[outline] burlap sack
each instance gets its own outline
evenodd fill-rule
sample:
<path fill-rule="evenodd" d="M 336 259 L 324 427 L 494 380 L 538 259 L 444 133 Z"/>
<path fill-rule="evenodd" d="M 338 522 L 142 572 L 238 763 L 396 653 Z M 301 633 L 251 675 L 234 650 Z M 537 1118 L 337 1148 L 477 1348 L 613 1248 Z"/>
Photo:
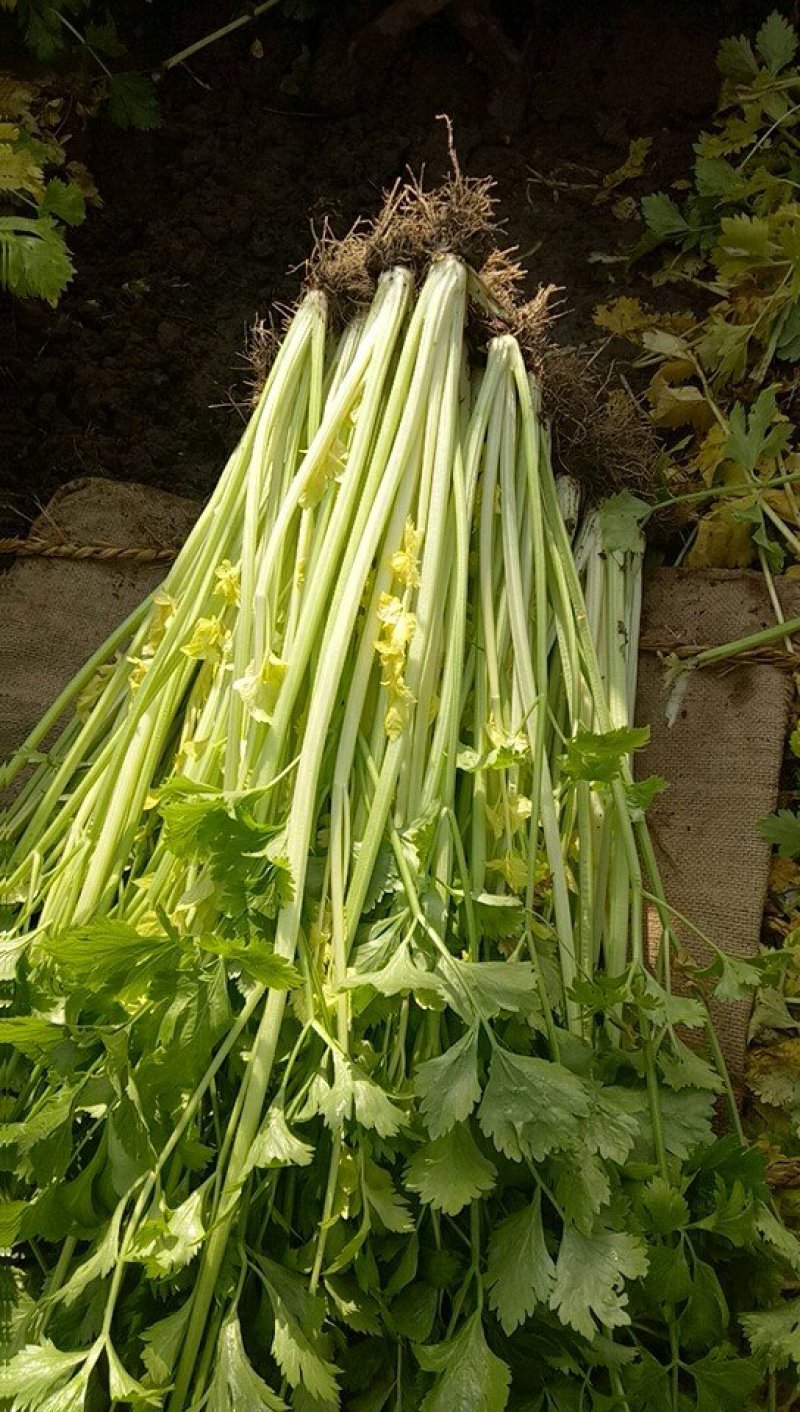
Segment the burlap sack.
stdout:
<path fill-rule="evenodd" d="M 105 563 L 89 560 L 50 560 L 40 557 L 17 560 L 0 579 L 0 760 L 18 746 L 85 660 L 166 574 L 169 564 Z M 99 478 L 85 478 L 68 483 L 58 491 L 30 531 L 37 538 L 73 543 L 138 548 L 178 546 L 183 542 L 200 511 L 199 503 L 136 484 L 125 484 Z"/>
<path fill-rule="evenodd" d="M 758 948 L 766 892 L 770 849 L 758 833 L 757 822 L 775 808 L 792 692 L 791 675 L 780 667 L 729 661 L 722 667 L 694 673 L 673 727 L 666 726 L 667 689 L 662 661 L 653 653 L 641 653 L 636 723 L 651 725 L 651 742 L 636 760 L 639 775 L 656 774 L 669 780 L 669 789 L 652 803 L 648 818 L 668 901 L 719 947 L 737 956 L 752 956 Z M 763 577 L 756 573 L 722 570 L 660 569 L 649 574 L 644 591 L 642 639 L 705 647 L 730 641 L 772 625 L 775 620 Z M 741 1091 L 750 1002 L 713 1003 L 713 1021 L 735 1085 Z M 786 617 L 800 615 L 800 584 L 786 580 L 778 586 Z M 688 928 L 675 927 L 688 951 L 703 963 L 711 959 L 709 950 Z"/>

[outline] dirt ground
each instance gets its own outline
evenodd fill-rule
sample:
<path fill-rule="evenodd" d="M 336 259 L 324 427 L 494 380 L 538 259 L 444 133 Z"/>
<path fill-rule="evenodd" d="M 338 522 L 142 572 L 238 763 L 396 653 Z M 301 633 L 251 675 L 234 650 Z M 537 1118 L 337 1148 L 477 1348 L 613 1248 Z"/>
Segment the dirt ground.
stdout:
<path fill-rule="evenodd" d="M 295 268 L 309 251 L 312 225 L 328 215 L 339 229 L 376 207 L 381 189 L 410 166 L 435 180 L 448 164 L 440 112 L 452 116 L 462 167 L 473 175 L 493 175 L 509 243 L 518 244 L 534 286 L 552 281 L 565 289 L 557 337 L 575 344 L 596 338 L 591 312 L 599 301 L 637 286 L 624 267 L 591 259 L 630 247 L 638 228 L 613 216 L 610 203 L 594 204 L 596 175 L 618 167 L 633 136 L 654 138 L 646 176 L 623 190 L 634 194 L 668 184 L 687 169 L 693 141 L 715 103 L 715 45 L 730 26 L 711 10 L 669 2 L 587 5 L 566 22 L 518 23 L 530 98 L 520 120 L 509 118 L 508 96 L 445 14 L 424 24 L 405 42 L 367 100 L 338 91 L 336 43 L 316 79 L 289 95 L 285 80 L 299 51 L 298 27 L 269 19 L 205 50 L 190 65 L 170 72 L 159 85 L 164 125 L 153 133 L 124 133 L 100 121 L 85 135 L 86 155 L 104 202 L 72 240 L 79 273 L 58 308 L 16 302 L 4 360 L 14 409 L 10 450 L 3 465 L 0 504 L 6 532 L 25 533 L 26 522 L 60 483 L 87 474 L 135 480 L 196 497 L 208 493 L 241 429 L 249 373 L 244 353 L 248 327 L 276 301 L 292 300 L 299 286 Z M 163 42 L 168 51 L 214 27 L 215 6 L 198 5 Z M 562 190 L 538 179 L 554 172 L 573 185 Z M 250 53 L 255 36 L 263 44 L 263 58 Z"/>

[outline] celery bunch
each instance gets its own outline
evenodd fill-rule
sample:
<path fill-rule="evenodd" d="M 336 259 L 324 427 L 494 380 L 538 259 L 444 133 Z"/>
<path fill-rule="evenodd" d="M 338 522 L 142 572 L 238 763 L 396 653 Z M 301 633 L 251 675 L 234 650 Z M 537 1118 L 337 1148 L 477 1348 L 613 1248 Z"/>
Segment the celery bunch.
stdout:
<path fill-rule="evenodd" d="M 583 512 L 574 485 L 554 480 L 536 386 L 510 333 L 468 355 L 466 330 L 478 280 L 459 258 L 434 259 L 419 290 L 403 267 L 381 276 L 373 303 L 336 337 L 321 292 L 309 292 L 295 314 L 241 444 L 165 584 L 85 667 L 4 772 L 23 783 L 5 816 L 3 977 L 15 980 L 13 1007 L 0 1022 L 6 1059 L 4 1244 L 33 1254 L 6 1273 L 11 1310 L 0 1390 L 20 1412 L 156 1407 L 169 1412 L 425 1408 L 425 1412 L 743 1406 L 761 1372 L 737 1347 L 736 1312 L 770 1296 L 800 1248 L 772 1214 L 760 1162 L 736 1139 L 714 1140 L 712 1104 L 727 1085 L 701 998 L 673 996 L 669 981 L 670 923 L 643 817 L 659 781 L 632 781 L 630 757 L 647 735 L 632 725 L 645 506 L 626 492 Z M 721 958 L 714 979 L 729 989 L 759 980 Z M 708 1034 L 710 1060 L 679 1037 L 679 1024 Z M 647 904 L 662 924 L 657 957 L 646 951 Z"/>

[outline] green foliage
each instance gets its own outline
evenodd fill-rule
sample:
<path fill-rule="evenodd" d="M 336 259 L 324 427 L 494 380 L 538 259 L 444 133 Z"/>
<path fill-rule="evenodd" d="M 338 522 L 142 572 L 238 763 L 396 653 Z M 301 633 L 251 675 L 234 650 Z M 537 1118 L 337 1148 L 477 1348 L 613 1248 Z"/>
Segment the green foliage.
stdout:
<path fill-rule="evenodd" d="M 111 120 L 124 128 L 152 129 L 159 121 L 155 90 L 149 77 L 135 73 L 112 73 L 109 65 L 125 57 L 126 48 L 109 13 L 91 0 L 5 0 L 4 9 L 12 11 L 26 44 L 39 65 L 25 81 L 2 77 L 3 120 L 0 124 L 0 287 L 21 298 L 40 298 L 54 306 L 75 274 L 66 233 L 85 219 L 87 203 L 99 204 L 99 197 L 89 174 L 81 164 L 68 159 L 64 120 L 67 113 L 93 118 L 106 106 Z M 59 76 L 47 66 L 58 60 Z"/>
<path fill-rule="evenodd" d="M 625 296 L 596 312 L 596 321 L 644 345 L 644 362 L 654 368 L 648 393 L 652 419 L 665 438 L 665 494 L 698 493 L 698 504 L 679 512 L 695 534 L 684 562 L 693 567 L 744 567 L 757 560 L 770 573 L 781 571 L 787 556 L 797 558 L 798 503 L 791 489 L 762 490 L 763 483 L 798 471 L 790 402 L 800 345 L 800 235 L 797 202 L 800 73 L 797 36 L 790 22 L 776 10 L 766 19 L 752 41 L 744 35 L 723 40 L 717 57 L 722 84 L 714 126 L 698 136 L 690 188 L 685 196 L 660 191 L 644 197 L 640 205 L 645 232 L 632 254 L 637 258 L 659 250 L 664 258 L 652 277 L 655 286 L 672 285 L 696 305 L 664 318 Z"/>

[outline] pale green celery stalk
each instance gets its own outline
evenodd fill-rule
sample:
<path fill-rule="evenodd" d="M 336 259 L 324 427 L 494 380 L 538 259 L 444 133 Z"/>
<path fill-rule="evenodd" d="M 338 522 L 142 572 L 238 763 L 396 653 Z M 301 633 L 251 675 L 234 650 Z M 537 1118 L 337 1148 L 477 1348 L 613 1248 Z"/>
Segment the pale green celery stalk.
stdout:
<path fill-rule="evenodd" d="M 329 857 L 330 869 L 332 976 L 336 996 L 338 1041 L 345 1054 L 349 1049 L 350 998 L 343 986 L 348 962 L 347 916 L 345 902 L 352 838 L 349 796 L 355 754 L 367 695 L 375 664 L 375 643 L 379 630 L 378 609 L 381 595 L 389 591 L 394 577 L 391 562 L 392 553 L 401 546 L 403 530 L 409 515 L 416 477 L 407 473 L 399 489 L 378 558 L 378 566 L 352 670 L 334 768 L 331 793 Z M 317 1290 L 326 1251 L 328 1225 L 338 1178 L 342 1140 L 337 1136 L 333 1142 L 321 1224 L 318 1232 L 310 1282 L 312 1292 Z M 383 717 L 386 709 L 385 690 L 377 694 L 378 719 L 374 727 L 383 730 Z"/>
<path fill-rule="evenodd" d="M 300 930 L 308 850 L 318 806 L 317 795 L 320 769 L 364 586 L 385 530 L 397 492 L 408 469 L 405 447 L 408 437 L 398 431 L 399 453 L 386 458 L 385 468 L 349 566 L 343 567 L 317 669 L 309 696 L 308 716 L 287 831 L 287 855 L 294 883 L 294 898 L 277 916 L 275 952 L 290 959 L 295 955 Z M 193 1294 L 191 1312 L 169 1405 L 173 1412 L 183 1412 L 230 1231 L 234 1223 L 245 1161 L 258 1127 L 271 1074 L 286 1001 L 285 991 L 270 992 L 247 1064 L 245 1094 L 212 1231 L 205 1246 Z M 429 346 L 443 325 L 452 326 L 451 310 L 456 304 L 463 324 L 465 274 L 462 265 L 446 259 L 433 267 L 427 281 L 438 297 L 431 299 L 434 327 L 424 329 L 418 362 L 427 366 Z"/>
<path fill-rule="evenodd" d="M 608 637 L 604 622 L 605 563 L 600 538 L 600 523 L 597 510 L 591 509 L 582 523 L 575 545 L 575 557 L 580 566 L 588 628 L 597 650 L 599 672 L 605 688 L 608 676 Z M 599 963 L 603 939 L 609 932 L 607 906 L 614 825 L 612 813 L 596 792 L 591 792 L 591 803 L 594 812 L 592 841 L 593 857 L 592 865 L 594 896 L 591 932 L 591 953 L 594 968 Z M 592 702 L 584 682 L 581 682 L 580 714 L 577 719 L 583 729 L 594 730 L 596 726 Z M 618 942 L 627 955 L 627 883 L 622 890 L 626 908 L 624 918 L 616 917 Z M 616 863 L 620 850 L 613 850 Z M 559 497 L 559 510 L 563 506 Z M 612 973 L 617 969 L 610 965 Z"/>
<path fill-rule="evenodd" d="M 478 572 L 480 588 L 482 641 L 484 649 L 490 714 L 498 729 L 510 729 L 511 722 L 506 720 L 502 695 L 500 664 L 502 628 L 502 604 L 504 597 L 501 556 L 495 553 L 494 528 L 497 515 L 497 499 L 504 427 L 504 382 L 499 384 L 488 426 L 482 479 L 478 546 Z M 489 776 L 485 783 L 487 804 L 492 791 L 493 777 L 508 821 L 508 797 L 506 772 L 498 776 Z M 506 828 L 506 847 L 511 848 L 510 830 Z"/>
<path fill-rule="evenodd" d="M 332 403 L 352 363 L 367 325 L 366 316 L 362 312 L 353 318 L 337 341 L 336 349 L 327 372 L 324 394 L 326 406 Z M 325 541 L 328 523 L 336 501 L 337 488 L 335 481 L 318 508 L 314 536 L 310 550 L 305 579 L 307 585 L 316 569 L 318 556 Z M 355 424 L 352 420 L 345 428 L 346 436 L 343 446 L 346 458 L 349 458 Z"/>
<path fill-rule="evenodd" d="M 401 739 L 403 749 L 400 757 L 394 813 L 395 823 L 411 823 L 417 815 L 425 758 L 424 743 L 429 729 L 433 671 L 442 631 L 442 596 L 446 591 L 447 574 L 441 575 L 451 490 L 453 458 L 459 429 L 459 391 L 464 311 L 456 305 L 439 327 L 439 376 L 434 382 L 426 410 L 426 421 L 416 517 L 418 527 L 423 533 L 419 586 L 415 606 L 416 628 L 407 653 L 406 679 L 414 701 L 410 722 Z M 391 744 L 386 754 L 394 756 L 397 741 Z"/>
<path fill-rule="evenodd" d="M 455 544 L 455 561 L 449 611 L 447 615 L 447 640 L 441 693 L 420 801 L 420 813 L 435 802 L 447 800 L 452 808 L 456 773 L 456 758 L 462 709 L 462 690 L 464 674 L 465 637 L 468 594 L 470 507 L 467 496 L 461 451 L 457 447 L 453 467 L 453 523 Z"/>
<path fill-rule="evenodd" d="M 16 865 L 12 878 L 26 873 L 31 853 L 36 850 L 46 857 L 52 850 L 58 857 L 62 850 L 61 839 L 69 832 L 73 818 L 98 782 L 112 754 L 112 741 L 109 740 L 92 765 L 74 787 L 71 794 L 66 797 L 60 811 L 50 811 L 47 817 L 50 821 L 46 827 L 35 828 L 37 821 L 36 817 L 18 844 L 13 860 Z"/>
<path fill-rule="evenodd" d="M 472 524 L 479 476 L 482 468 L 485 442 L 488 426 L 503 374 L 502 360 L 490 360 L 483 375 L 474 377 L 474 407 L 466 435 L 464 452 L 465 486 L 469 519 Z M 475 639 L 475 651 L 473 701 L 473 748 L 480 754 L 485 744 L 484 729 L 488 714 L 488 688 L 481 616 L 481 578 L 476 574 L 474 581 L 473 619 Z M 470 871 L 473 891 L 480 894 L 485 884 L 487 776 L 485 771 L 477 770 L 472 777 L 472 805 L 470 811 Z"/>
<path fill-rule="evenodd" d="M 638 679 L 639 645 L 642 605 L 644 546 L 644 538 L 641 552 L 629 557 L 630 561 L 626 579 L 625 616 L 627 666 L 627 693 L 628 719 L 632 724 L 634 717 Z"/>
<path fill-rule="evenodd" d="M 396 379 L 387 403 L 386 386 L 397 342 L 401 336 L 411 290 L 411 278 L 407 271 L 395 270 L 381 280 L 375 302 L 375 316 L 367 323 L 360 346 L 331 406 L 327 408 L 319 432 L 298 472 L 291 493 L 284 502 L 262 561 L 262 580 L 258 592 L 266 592 L 272 557 L 278 547 L 272 541 L 287 528 L 308 476 L 324 453 L 327 458 L 339 428 L 349 417 L 360 395 L 359 413 L 344 475 L 327 528 L 327 532 L 305 587 L 305 607 L 268 732 L 253 743 L 260 746 L 258 768 L 266 776 L 278 766 L 289 730 L 296 715 L 296 702 L 324 616 L 329 608 L 331 587 L 340 568 L 360 506 L 370 506 L 375 480 L 380 478 L 402 410 L 402 399 L 396 395 Z M 415 314 L 402 351 L 407 364 L 413 360 L 421 325 Z"/>
<path fill-rule="evenodd" d="M 571 476 L 563 474 L 556 478 L 555 486 L 559 510 L 570 540 L 574 545 L 581 523 L 581 513 L 582 497 L 580 483 Z"/>
<path fill-rule="evenodd" d="M 142 718 L 118 774 L 110 775 L 111 789 L 101 777 L 99 801 L 89 797 L 73 825 L 76 841 L 85 830 L 93 843 L 79 891 L 73 886 L 77 879 L 68 879 L 64 888 L 48 889 L 41 912 L 41 923 L 65 926 L 88 920 L 96 909 L 105 910 L 125 866 L 143 805 L 162 753 L 165 738 L 191 672 L 183 671 L 166 688 L 162 701 Z"/>
<path fill-rule="evenodd" d="M 216 666 L 209 685 L 206 675 L 210 667 L 207 662 L 196 678 L 184 714 L 184 731 L 171 767 L 191 781 L 219 787 L 223 784 L 224 754 L 224 736 L 230 692 L 230 666 L 223 658 Z M 171 854 L 159 835 L 142 875 L 136 874 L 139 885 L 128 889 L 119 909 L 120 914 L 133 923 L 162 904 L 170 915 L 186 889 L 186 866 Z M 208 740 L 206 747 L 193 758 L 180 759 L 188 742 Z"/>
<path fill-rule="evenodd" d="M 216 542 L 218 525 L 231 516 L 234 502 L 239 500 L 249 472 L 251 455 L 261 421 L 265 413 L 270 416 L 286 395 L 284 388 L 287 375 L 291 376 L 307 356 L 309 343 L 320 323 L 324 324 L 326 316 L 324 295 L 312 290 L 306 294 L 292 319 L 267 378 L 250 422 L 239 445 L 233 452 L 211 499 L 193 529 L 163 586 L 170 593 L 179 588 L 185 563 L 191 564 L 209 538 Z"/>
<path fill-rule="evenodd" d="M 399 489 L 379 558 L 376 576 L 366 613 L 351 677 L 334 766 L 331 799 L 331 909 L 334 986 L 340 991 L 337 1001 L 339 1016 L 339 1042 L 346 1051 L 348 1043 L 348 995 L 341 989 L 347 967 L 347 928 L 345 912 L 345 897 L 350 863 L 352 832 L 349 801 L 351 774 L 371 679 L 375 673 L 376 656 L 375 645 L 379 630 L 378 608 L 381 595 L 390 589 L 394 575 L 391 565 L 391 555 L 402 543 L 403 530 L 410 511 L 415 479 L 408 474 Z M 385 736 L 383 721 L 385 710 L 384 693 L 377 693 L 376 728 Z"/>
<path fill-rule="evenodd" d="M 577 976 L 577 960 L 567 879 L 546 746 L 548 606 L 545 575 L 546 563 L 539 438 L 532 407 L 527 423 L 522 420 L 522 451 L 527 471 L 534 537 L 534 597 L 535 661 L 530 650 L 529 609 L 522 597 L 519 525 L 516 510 L 516 455 L 506 455 L 501 462 L 500 472 L 503 551 L 514 652 L 514 671 L 518 674 L 521 700 L 531 705 L 525 720 L 532 760 L 531 821 L 541 820 L 542 833 L 552 881 L 554 920 L 565 994 Z M 522 361 L 516 341 L 508 335 L 492 341 L 489 356 L 502 356 L 511 377 L 516 358 Z M 568 1027 L 579 1033 L 581 1029 L 580 1009 L 573 1000 L 565 998 Z M 517 408 L 523 403 L 518 389 Z"/>
<path fill-rule="evenodd" d="M 500 674 L 496 636 L 494 576 L 498 557 L 494 552 L 494 524 L 496 517 L 496 494 L 499 476 L 500 450 L 504 407 L 501 386 L 495 400 L 488 431 L 481 489 L 481 508 L 479 531 L 479 572 L 482 632 L 489 692 L 489 710 L 495 717 L 499 726 L 503 725 L 500 685 Z"/>
<path fill-rule="evenodd" d="M 410 511 L 414 482 L 409 474 L 401 484 L 392 512 L 384 541 L 378 556 L 378 567 L 349 681 L 349 687 L 334 764 L 331 792 L 329 861 L 330 867 L 331 939 L 334 989 L 337 993 L 337 1035 L 340 1046 L 347 1053 L 349 1046 L 349 996 L 343 985 L 347 968 L 347 929 L 345 899 L 350 862 L 353 831 L 350 809 L 350 784 L 355 753 L 371 679 L 375 672 L 375 643 L 379 630 L 378 608 L 381 595 L 389 591 L 393 578 L 391 555 L 401 544 L 404 527 Z M 320 1239 L 315 1267 L 318 1278 L 325 1241 Z M 378 694 L 381 730 L 385 707 Z M 334 1157 L 338 1163 L 338 1147 Z"/>
<path fill-rule="evenodd" d="M 476 925 L 468 865 L 456 818 L 457 757 L 463 708 L 463 692 L 469 672 L 469 659 L 465 661 L 468 594 L 469 586 L 469 549 L 471 510 L 467 494 L 464 460 L 459 446 L 454 459 L 453 489 L 456 553 L 452 600 L 452 614 L 448 618 L 449 638 L 439 712 L 430 751 L 430 765 L 423 787 L 423 809 L 440 799 L 444 804 L 440 820 L 433 870 L 441 896 L 447 901 L 444 889 L 451 876 L 454 854 L 460 882 L 464 893 L 465 919 L 471 960 L 478 961 L 480 940 Z"/>
<path fill-rule="evenodd" d="M 581 645 L 584 672 L 590 690 L 600 732 L 611 729 L 610 715 L 605 698 L 596 655 L 586 619 L 586 612 L 577 571 L 559 509 L 549 457 L 546 453 L 542 460 L 540 485 L 552 549 L 561 562 L 574 610 L 574 621 Z M 614 801 L 620 825 L 620 837 L 627 856 L 631 874 L 631 954 L 635 965 L 644 968 L 642 920 L 643 910 L 643 890 L 641 869 L 636 844 L 636 835 L 650 843 L 645 824 L 639 825 L 635 832 L 628 809 L 623 781 L 615 781 L 613 787 Z M 645 1015 L 642 1019 L 642 1033 L 646 1062 L 646 1080 L 655 1147 L 660 1171 L 668 1178 L 669 1170 L 665 1146 L 658 1080 L 652 1043 L 651 1027 Z M 536 420 L 534 397 L 538 400 L 538 391 L 529 379 L 518 347 L 514 355 L 514 373 L 518 388 L 525 440 L 536 446 L 542 436 Z M 653 890 L 660 890 L 657 869 L 649 875 L 657 880 Z M 643 854 L 649 869 L 650 858 Z"/>
<path fill-rule="evenodd" d="M 261 421 L 272 422 L 276 412 L 294 399 L 297 381 L 301 383 L 315 327 L 324 317 L 324 307 L 319 298 L 308 296 L 292 323 L 274 365 L 257 409 L 230 463 L 230 475 L 226 471 L 224 494 L 215 495 L 207 508 L 215 513 L 208 517 L 205 537 L 192 534 L 179 559 L 190 565 L 186 580 L 179 583 L 180 595 L 171 591 L 174 571 L 165 582 L 164 590 L 177 598 L 178 608 L 153 656 L 151 665 L 135 696 L 141 711 L 149 706 L 175 665 L 176 655 L 197 619 L 213 611 L 218 601 L 214 596 L 214 571 L 223 557 L 236 558 L 240 545 L 243 514 L 242 501 L 250 476 L 263 470 L 253 464 L 253 446 Z M 195 551 L 190 559 L 186 555 L 190 546 Z"/>
<path fill-rule="evenodd" d="M 627 653 L 624 640 L 625 622 L 624 559 L 620 552 L 608 552 L 599 543 L 598 553 L 604 576 L 604 634 L 605 688 L 612 730 L 629 725 Z M 631 896 L 631 877 L 624 848 L 615 847 L 612 838 L 608 887 L 608 913 L 604 946 L 607 972 L 612 975 L 622 975 L 628 963 L 629 912 L 639 905 Z M 617 834 L 619 824 L 618 817 L 607 818 L 607 825 Z"/>
<path fill-rule="evenodd" d="M 265 655 L 270 646 L 267 634 L 268 614 L 267 605 L 272 580 L 280 566 L 286 536 L 295 518 L 301 513 L 303 501 L 314 476 L 326 466 L 332 454 L 333 447 L 363 392 L 376 351 L 382 347 L 389 291 L 386 284 L 382 282 L 346 374 L 332 386 L 331 394 L 326 404 L 323 421 L 306 451 L 283 497 L 261 553 L 255 593 L 256 654 L 260 661 Z"/>
<path fill-rule="evenodd" d="M 486 842 L 488 786 L 487 771 L 480 769 L 473 774 L 472 797 L 470 815 L 470 867 L 473 891 L 478 894 L 484 891 L 486 876 L 487 848 Z M 486 659 L 483 645 L 479 593 L 481 584 L 477 580 L 473 607 L 477 651 L 475 668 L 472 729 L 473 733 L 473 748 L 479 755 L 484 747 L 485 737 L 484 730 L 488 714 L 489 691 L 486 670 Z"/>
<path fill-rule="evenodd" d="M 325 1251 L 325 1231 L 321 1231 L 317 1247 L 316 1255 L 312 1273 L 312 1285 L 316 1285 Z M 363 701 L 360 690 L 356 690 L 356 698 L 347 702 L 346 713 L 346 721 L 357 722 Z M 402 506 L 402 518 L 395 506 L 394 525 L 395 535 L 399 533 L 399 528 L 405 521 L 405 513 L 409 498 L 406 492 Z M 332 1193 L 336 1181 L 337 1149 L 334 1149 L 327 1190 Z M 334 969 L 341 975 L 346 964 L 346 956 L 340 955 L 341 949 L 341 938 L 336 948 L 338 954 L 334 958 Z M 340 901 L 339 908 L 340 914 L 343 915 L 343 909 Z M 341 933 L 341 928 L 337 928 L 337 932 Z M 368 638 L 364 636 L 364 641 L 368 641 Z M 408 479 L 408 472 L 405 477 Z M 332 619 L 334 614 L 332 609 Z"/>
<path fill-rule="evenodd" d="M 579 971 L 582 979 L 593 980 L 595 965 L 594 924 L 595 908 L 600 905 L 600 899 L 595 890 L 595 832 L 592 811 L 592 793 L 590 784 L 586 781 L 579 781 L 576 786 L 577 806 L 577 826 L 579 857 L 578 874 L 579 908 L 577 929 L 578 941 Z M 588 1037 L 589 1023 L 586 1014 L 582 1012 L 581 1019 L 584 1035 Z M 627 909 L 626 905 L 626 927 L 627 931 Z"/>
<path fill-rule="evenodd" d="M 436 686 L 441 680 L 445 649 L 445 615 L 440 611 L 432 621 L 422 665 L 414 709 L 409 753 L 400 775 L 405 785 L 403 803 L 406 821 L 410 824 L 422 811 L 423 779 L 430 756 L 430 734 L 441 709 L 441 703 L 436 704 Z M 449 603 L 449 588 L 451 576 L 451 563 L 441 565 L 440 589 L 441 597 L 439 606 Z M 449 537 L 454 530 L 449 513 L 444 524 Z M 448 621 L 448 640 L 450 628 Z"/>
<path fill-rule="evenodd" d="M 37 811 L 46 816 L 78 771 L 87 768 L 107 737 L 113 730 L 114 722 L 127 695 L 127 678 L 131 669 L 123 657 L 113 667 L 106 686 L 87 719 L 81 721 L 76 714 L 69 720 L 56 741 L 47 748 L 47 756 L 21 788 L 0 823 L 0 840 L 18 838 Z"/>
<path fill-rule="evenodd" d="M 46 758 L 39 763 L 17 791 L 13 801 L 0 815 L 0 842 L 8 842 L 22 830 L 35 812 L 55 771 L 63 770 L 66 762 L 67 774 L 70 778 L 78 767 L 87 767 L 86 752 L 76 747 L 84 725 L 75 715 L 63 729 L 57 741 L 48 749 Z"/>
<path fill-rule="evenodd" d="M 257 656 L 258 644 L 254 639 L 253 622 L 256 587 L 256 569 L 262 505 L 265 484 L 282 479 L 283 463 L 277 469 L 272 459 L 274 451 L 285 453 L 284 437 L 274 432 L 274 422 L 264 417 L 260 422 L 254 443 L 251 470 L 247 480 L 240 564 L 240 605 L 233 633 L 232 661 L 234 681 L 243 677 L 252 659 L 257 668 L 261 660 Z M 309 351 L 310 375 L 296 402 L 297 413 L 306 423 L 311 439 L 317 430 L 321 395 L 321 369 L 327 330 L 325 300 L 320 296 L 321 315 L 312 328 Z M 232 690 L 229 698 L 224 779 L 225 789 L 232 789 L 243 784 L 242 768 L 247 726 L 244 716 L 244 704 L 238 692 Z M 276 417 L 282 405 L 279 388 L 276 383 Z"/>
<path fill-rule="evenodd" d="M 432 487 L 449 479 L 458 429 L 458 385 L 463 334 L 465 273 L 462 265 L 450 256 L 435 264 L 420 296 L 420 303 L 433 279 L 437 297 L 423 326 L 428 335 L 424 359 L 420 356 L 405 398 L 404 435 L 398 438 L 399 454 L 404 461 L 418 444 L 421 424 L 430 431 L 429 405 L 440 405 L 435 437 L 425 435 L 419 477 L 424 483 L 426 457 L 433 457 Z M 388 742 L 347 896 L 348 944 L 350 949 L 392 803 L 403 818 L 403 768 L 408 756 L 408 725 L 399 737 Z M 432 576 L 438 569 L 441 546 L 427 524 L 418 526 L 424 533 L 420 575 L 421 582 L 416 602 L 417 628 L 407 656 L 406 681 L 413 697 L 418 693 L 428 625 L 434 611 L 436 589 Z M 439 297 L 440 283 L 445 292 Z"/>
<path fill-rule="evenodd" d="M 198 549 L 195 529 L 165 583 L 165 590 L 172 597 L 179 590 L 176 610 L 152 656 L 145 678 L 132 696 L 126 717 L 117 723 L 104 770 L 76 816 L 96 839 L 96 847 L 77 858 L 75 872 L 61 879 L 60 887 L 47 900 L 48 915 L 67 918 L 66 904 L 80 900 L 81 915 L 88 915 L 107 889 L 111 878 L 124 866 L 125 859 L 117 856 L 123 839 L 129 835 L 150 782 L 139 774 L 144 765 L 155 770 L 171 718 L 196 668 L 180 650 L 192 623 L 213 609 L 214 569 L 234 538 L 236 520 L 235 507 L 250 467 L 252 447 L 262 420 L 270 415 L 275 384 L 283 381 L 290 394 L 292 378 L 301 372 L 315 321 L 322 317 L 318 301 L 306 302 L 294 320 L 252 422 L 224 473 L 222 490 L 217 492 L 201 520 L 206 524 L 207 538 Z M 145 621 L 137 641 L 148 631 Z"/>
<path fill-rule="evenodd" d="M 67 709 L 88 684 L 98 669 L 111 659 L 119 648 L 133 637 L 137 630 L 141 629 L 150 615 L 152 604 L 150 598 L 144 600 L 114 631 L 87 661 L 44 714 L 32 732 L 4 766 L 0 775 L 0 788 L 9 785 L 26 763 L 31 750 L 36 750 Z M 182 580 L 187 564 L 191 564 L 198 546 L 206 542 L 210 530 L 220 515 L 220 501 L 228 513 L 232 490 L 241 478 L 242 468 L 255 432 L 259 411 L 257 410 L 242 441 L 232 454 L 209 503 L 199 518 L 162 586 L 165 592 L 175 593 L 182 588 Z M 285 340 L 283 352 L 307 320 L 307 310 L 301 307 Z M 280 354 L 260 399 L 259 408 L 263 406 L 280 361 Z"/>

